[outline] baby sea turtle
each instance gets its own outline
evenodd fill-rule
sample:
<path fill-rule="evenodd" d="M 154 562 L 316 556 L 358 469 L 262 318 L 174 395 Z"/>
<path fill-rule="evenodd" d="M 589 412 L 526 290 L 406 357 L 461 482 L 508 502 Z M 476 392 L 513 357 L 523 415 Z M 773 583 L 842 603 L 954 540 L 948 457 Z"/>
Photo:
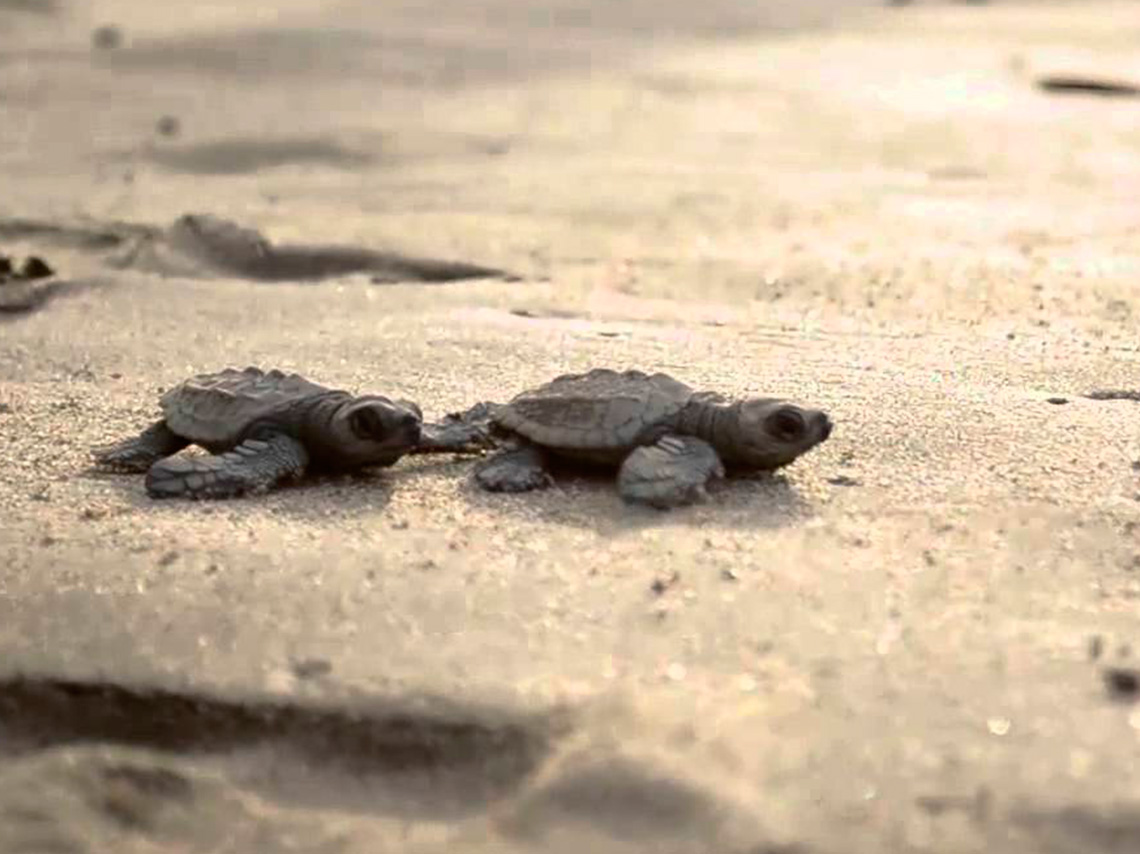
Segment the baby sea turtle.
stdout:
<path fill-rule="evenodd" d="M 297 374 L 251 367 L 196 375 L 163 394 L 159 403 L 164 416 L 137 436 L 93 451 L 97 464 L 121 470 L 147 473 L 146 488 L 151 497 L 221 498 L 266 491 L 312 471 L 350 471 L 366 467 L 390 466 L 420 443 L 422 415 L 416 404 L 375 395 L 356 396 L 311 382 Z M 211 452 L 210 456 L 172 456 L 193 443 Z"/>
<path fill-rule="evenodd" d="M 55 272 L 45 261 L 36 256 L 29 256 L 19 265 L 14 264 L 10 258 L 0 255 L 0 314 L 15 315 L 29 313 L 41 307 L 54 296 L 63 291 L 82 287 L 77 283 L 62 280 L 56 277 Z"/>
<path fill-rule="evenodd" d="M 549 457 L 566 458 L 618 469 L 617 486 L 623 499 L 664 509 L 687 504 L 704 497 L 706 484 L 729 468 L 746 471 L 771 471 L 786 465 L 829 437 L 833 424 L 825 413 L 774 398 L 753 398 L 733 401 L 712 392 L 698 392 L 666 374 L 596 369 L 583 374 L 563 375 L 540 387 L 521 393 L 505 405 L 481 404 L 458 418 L 470 422 L 482 417 L 490 422 L 490 432 L 504 439 L 506 447 L 477 466 L 475 480 L 489 491 L 520 492 L 550 485 Z"/>

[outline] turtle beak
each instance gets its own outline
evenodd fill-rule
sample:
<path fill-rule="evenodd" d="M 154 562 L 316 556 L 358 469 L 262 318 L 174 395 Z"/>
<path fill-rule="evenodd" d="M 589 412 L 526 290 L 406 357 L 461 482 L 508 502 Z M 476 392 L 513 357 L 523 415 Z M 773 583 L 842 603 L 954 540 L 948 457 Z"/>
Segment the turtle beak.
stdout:
<path fill-rule="evenodd" d="M 350 415 L 352 427 L 357 436 L 385 445 L 406 446 L 413 446 L 420 441 L 421 429 L 421 420 L 416 412 L 388 401 L 372 400 L 355 408 Z"/>
<path fill-rule="evenodd" d="M 833 423 L 825 413 L 819 412 L 815 418 L 816 424 L 816 432 L 819 437 L 819 442 L 826 441 L 831 435 L 833 428 Z"/>
<path fill-rule="evenodd" d="M 416 445 L 420 442 L 422 430 L 422 424 L 421 417 L 414 412 L 406 410 L 397 417 L 397 434 L 405 441 L 400 444 Z"/>

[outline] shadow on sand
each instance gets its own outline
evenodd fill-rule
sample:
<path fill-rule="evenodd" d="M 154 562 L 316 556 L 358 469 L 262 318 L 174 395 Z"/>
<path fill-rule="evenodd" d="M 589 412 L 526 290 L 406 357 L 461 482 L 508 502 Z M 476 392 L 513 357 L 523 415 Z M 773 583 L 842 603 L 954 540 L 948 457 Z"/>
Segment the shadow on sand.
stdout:
<path fill-rule="evenodd" d="M 39 245 L 53 245 L 102 255 L 103 264 L 113 269 L 192 278 L 239 278 L 257 282 L 312 281 L 360 273 L 368 274 L 374 284 L 405 282 L 440 283 L 467 279 L 496 278 L 518 281 L 519 277 L 506 271 L 460 261 L 410 256 L 395 252 L 348 245 L 276 244 L 256 230 L 210 214 L 182 214 L 169 227 L 116 222 L 69 224 L 14 218 L 0 220 L 0 239 L 27 241 Z"/>
<path fill-rule="evenodd" d="M 463 704 L 434 697 L 383 699 L 360 698 L 345 706 L 262 698 L 226 699 L 202 692 L 123 684 L 109 681 L 81 681 L 19 675 L 0 680 L 0 739 L 6 759 L 55 746 L 90 744 L 121 745 L 183 755 L 207 755 L 222 758 L 250 750 L 269 751 L 293 765 L 302 779 L 314 769 L 341 775 L 376 790 L 377 798 L 368 800 L 370 811 L 456 815 L 476 811 L 516 789 L 538 767 L 570 724 L 565 712 L 533 713 Z M 190 782 L 173 773 L 151 774 L 125 766 L 114 772 L 144 797 L 192 797 Z M 296 792 L 274 790 L 279 787 L 290 788 L 289 779 L 270 774 L 247 783 L 278 800 L 294 800 Z M 312 786 L 308 793 L 321 806 L 321 788 Z"/>
<path fill-rule="evenodd" d="M 342 475 L 313 475 L 295 483 L 286 484 L 263 495 L 247 495 L 223 499 L 151 498 L 143 486 L 145 475 L 110 471 L 93 465 L 80 472 L 81 477 L 110 484 L 124 504 L 143 512 L 159 509 L 199 513 L 202 506 L 238 508 L 251 505 L 294 520 L 317 522 L 328 517 L 332 511 L 349 515 L 378 512 L 386 508 L 397 489 L 401 488 L 400 475 L 391 469 L 373 469 Z"/>
<path fill-rule="evenodd" d="M 687 527 L 692 528 L 718 527 L 745 530 L 772 530 L 796 525 L 812 515 L 813 509 L 784 474 L 733 476 L 710 485 L 708 500 L 689 506 L 663 510 L 626 503 L 618 495 L 613 474 L 570 469 L 556 464 L 551 468 L 555 484 L 543 490 L 512 494 L 486 492 L 474 481 L 472 468 L 462 474 L 456 485 L 471 506 L 487 512 L 521 515 L 527 519 L 591 530 L 603 536 L 618 536 L 651 528 Z"/>

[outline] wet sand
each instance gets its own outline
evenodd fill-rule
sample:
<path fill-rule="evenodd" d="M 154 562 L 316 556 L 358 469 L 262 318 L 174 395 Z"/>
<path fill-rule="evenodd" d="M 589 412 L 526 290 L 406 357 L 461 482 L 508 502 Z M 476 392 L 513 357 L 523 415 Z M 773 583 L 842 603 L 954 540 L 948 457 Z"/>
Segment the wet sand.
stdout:
<path fill-rule="evenodd" d="M 1140 718 L 1129 683 L 1140 563 L 1137 402 L 1100 392 L 1137 390 L 1137 101 L 1041 92 L 1034 75 L 1088 73 L 1139 80 L 1126 3 L 799 8 L 799 16 L 732 4 L 574 6 L 445 3 L 427 16 L 418 4 L 347 4 L 322 12 L 301 1 L 172 15 L 123 1 L 100 4 L 99 15 L 31 0 L 2 3 L 0 255 L 45 257 L 64 283 L 35 311 L 0 316 L 0 851 L 633 851 L 853 854 L 892 852 L 1128 852 L 1140 847 L 1140 773 L 1132 759 Z M 435 457 L 232 502 L 152 502 L 140 478 L 93 471 L 88 449 L 139 430 L 154 418 L 160 391 L 199 371 L 251 364 L 299 371 L 320 383 L 418 400 L 430 418 L 595 365 L 665 371 L 703 389 L 785 396 L 828 410 L 837 426 L 831 439 L 775 478 L 725 482 L 704 505 L 664 514 L 623 505 L 609 480 L 570 476 L 543 493 L 492 496 L 473 487 L 470 461 Z M 328 246 L 490 267 L 519 277 L 374 283 L 368 271 L 302 283 L 228 274 L 177 248 L 148 266 L 90 234 L 159 233 L 187 212 L 227 218 L 281 246 Z M 92 49 L 93 28 L 120 24 L 119 47 Z"/>

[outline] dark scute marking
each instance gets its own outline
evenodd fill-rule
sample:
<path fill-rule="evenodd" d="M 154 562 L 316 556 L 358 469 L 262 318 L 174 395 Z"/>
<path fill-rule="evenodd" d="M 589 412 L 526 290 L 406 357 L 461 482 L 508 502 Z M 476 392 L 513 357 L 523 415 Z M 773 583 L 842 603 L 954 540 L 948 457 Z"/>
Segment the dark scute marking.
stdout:
<path fill-rule="evenodd" d="M 603 423 L 609 407 L 609 401 L 604 400 L 546 397 L 535 397 L 518 399 L 512 403 L 512 409 L 516 415 L 535 424 L 546 425 L 563 428 L 569 431 L 592 428 Z"/>
<path fill-rule="evenodd" d="M 149 159 L 168 170 L 190 174 L 242 174 L 294 164 L 316 164 L 339 168 L 354 168 L 368 165 L 373 159 L 371 155 L 349 149 L 334 141 L 318 138 L 270 139 L 247 138 L 234 138 L 175 147 L 162 146 L 149 150 Z"/>
<path fill-rule="evenodd" d="M 556 739 L 567 733 L 570 720 L 560 712 L 527 713 L 458 706 L 416 697 L 408 702 L 376 701 L 349 709 L 268 700 L 232 701 L 203 694 L 122 685 L 114 683 L 17 676 L 0 681 L 0 744 L 6 753 L 22 753 L 58 745 L 108 743 L 143 747 L 168 752 L 219 754 L 256 746 L 274 746 L 313 766 L 331 766 L 360 776 L 420 772 L 463 775 L 479 784 L 479 798 L 467 790 L 471 801 L 500 797 L 520 784 L 549 754 Z M 158 777 L 143 779 L 136 776 L 127 782 L 178 795 L 179 782 Z"/>
<path fill-rule="evenodd" d="M 284 375 L 276 371 L 263 372 L 253 367 L 240 371 L 231 368 L 215 373 L 196 375 L 163 394 L 160 402 L 170 428 L 210 448 L 215 442 L 218 449 L 225 449 L 244 438 L 256 438 L 262 432 L 272 435 L 280 431 L 279 418 L 291 420 L 303 414 L 297 407 L 316 405 L 320 402 L 347 397 L 346 393 L 331 390 L 296 374 Z"/>
<path fill-rule="evenodd" d="M 1085 396 L 1090 399 L 1102 401 L 1113 400 L 1127 400 L 1140 402 L 1140 390 L 1108 389 L 1100 389 L 1089 392 Z"/>
<path fill-rule="evenodd" d="M 1073 75 L 1052 75 L 1037 79 L 1037 87 L 1043 91 L 1058 94 L 1088 94 L 1103 97 L 1140 97 L 1140 86 L 1124 81 Z"/>

